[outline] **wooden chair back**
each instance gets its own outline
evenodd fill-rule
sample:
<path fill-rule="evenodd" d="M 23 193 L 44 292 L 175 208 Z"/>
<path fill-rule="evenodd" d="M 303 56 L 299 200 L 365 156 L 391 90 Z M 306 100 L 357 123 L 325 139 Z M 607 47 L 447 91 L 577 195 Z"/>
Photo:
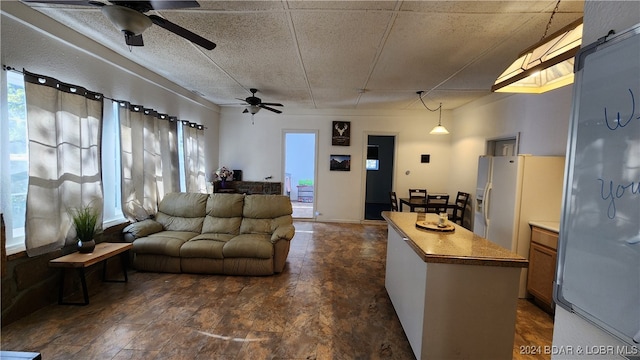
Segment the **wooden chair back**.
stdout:
<path fill-rule="evenodd" d="M 449 200 L 449 194 L 427 194 L 427 199 L 426 212 L 433 213 L 437 213 L 446 212 L 447 208 L 446 206 Z"/>
<path fill-rule="evenodd" d="M 410 200 L 415 198 L 419 198 L 426 199 L 427 195 L 427 190 L 425 189 L 409 189 L 409 196 Z"/>
<path fill-rule="evenodd" d="M 465 215 L 467 206 L 468 206 L 470 195 L 469 193 L 458 191 L 456 198 L 455 205 L 456 205 L 453 211 L 452 217 L 451 221 L 463 225 Z"/>
<path fill-rule="evenodd" d="M 391 211 L 399 211 L 398 208 L 398 200 L 395 192 L 389 192 L 390 201 L 391 207 Z"/>

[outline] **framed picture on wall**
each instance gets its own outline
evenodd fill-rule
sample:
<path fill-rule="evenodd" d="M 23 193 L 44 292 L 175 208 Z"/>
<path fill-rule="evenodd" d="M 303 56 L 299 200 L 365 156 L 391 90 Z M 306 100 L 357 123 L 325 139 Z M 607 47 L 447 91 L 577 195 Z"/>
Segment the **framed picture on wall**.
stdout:
<path fill-rule="evenodd" d="M 330 171 L 350 171 L 350 166 L 351 156 L 349 155 L 331 155 L 330 158 Z"/>
<path fill-rule="evenodd" d="M 332 145 L 337 146 L 350 146 L 350 122 L 346 121 L 333 121 L 332 126 Z"/>

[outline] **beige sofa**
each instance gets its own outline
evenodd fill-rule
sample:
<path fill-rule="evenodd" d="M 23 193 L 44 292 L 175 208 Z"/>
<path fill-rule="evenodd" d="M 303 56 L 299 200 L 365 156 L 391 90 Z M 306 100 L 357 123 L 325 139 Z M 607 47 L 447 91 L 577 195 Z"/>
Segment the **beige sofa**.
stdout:
<path fill-rule="evenodd" d="M 292 209 L 289 197 L 281 195 L 251 195 L 220 193 L 209 194 L 193 193 L 170 193 L 165 195 L 159 206 L 155 218 L 134 223 L 123 229 L 125 241 L 133 242 L 133 265 L 137 270 L 160 272 L 241 275 L 269 275 L 283 271 L 289 250 L 290 241 L 293 237 L 295 231 L 292 219 Z"/>

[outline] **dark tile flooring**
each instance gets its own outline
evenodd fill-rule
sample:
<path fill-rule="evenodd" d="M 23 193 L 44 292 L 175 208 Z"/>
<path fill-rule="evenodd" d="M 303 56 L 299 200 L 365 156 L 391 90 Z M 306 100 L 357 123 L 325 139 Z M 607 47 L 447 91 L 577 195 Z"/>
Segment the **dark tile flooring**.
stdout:
<path fill-rule="evenodd" d="M 90 304 L 86 306 L 69 306 L 51 305 L 2 329 L 1 350 L 41 351 L 43 359 L 357 359 L 415 359 L 384 288 L 386 244 L 386 225 L 295 222 L 296 234 L 292 242 L 287 266 L 282 274 L 266 277 L 214 276 L 206 275 L 145 273 L 130 270 L 128 283 L 103 283 L 91 290 Z M 514 358 L 527 359 L 519 354 L 519 345 L 551 345 L 552 318 L 526 300 L 519 301 Z"/>

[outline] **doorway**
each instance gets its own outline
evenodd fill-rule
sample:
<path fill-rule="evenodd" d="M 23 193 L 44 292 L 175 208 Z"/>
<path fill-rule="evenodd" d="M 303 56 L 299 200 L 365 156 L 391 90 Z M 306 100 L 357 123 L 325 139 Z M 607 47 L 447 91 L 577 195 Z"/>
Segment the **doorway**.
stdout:
<path fill-rule="evenodd" d="M 389 195 L 393 188 L 393 181 L 395 150 L 395 136 L 391 135 L 367 135 L 366 183 L 365 202 L 365 209 L 364 220 L 383 220 L 381 212 L 391 210 Z"/>
<path fill-rule="evenodd" d="M 316 191 L 316 173 L 317 131 L 311 132 L 307 131 L 285 130 L 284 133 L 284 186 L 283 190 L 284 194 L 290 197 L 293 211 L 292 217 L 298 219 L 309 219 L 315 217 Z"/>

